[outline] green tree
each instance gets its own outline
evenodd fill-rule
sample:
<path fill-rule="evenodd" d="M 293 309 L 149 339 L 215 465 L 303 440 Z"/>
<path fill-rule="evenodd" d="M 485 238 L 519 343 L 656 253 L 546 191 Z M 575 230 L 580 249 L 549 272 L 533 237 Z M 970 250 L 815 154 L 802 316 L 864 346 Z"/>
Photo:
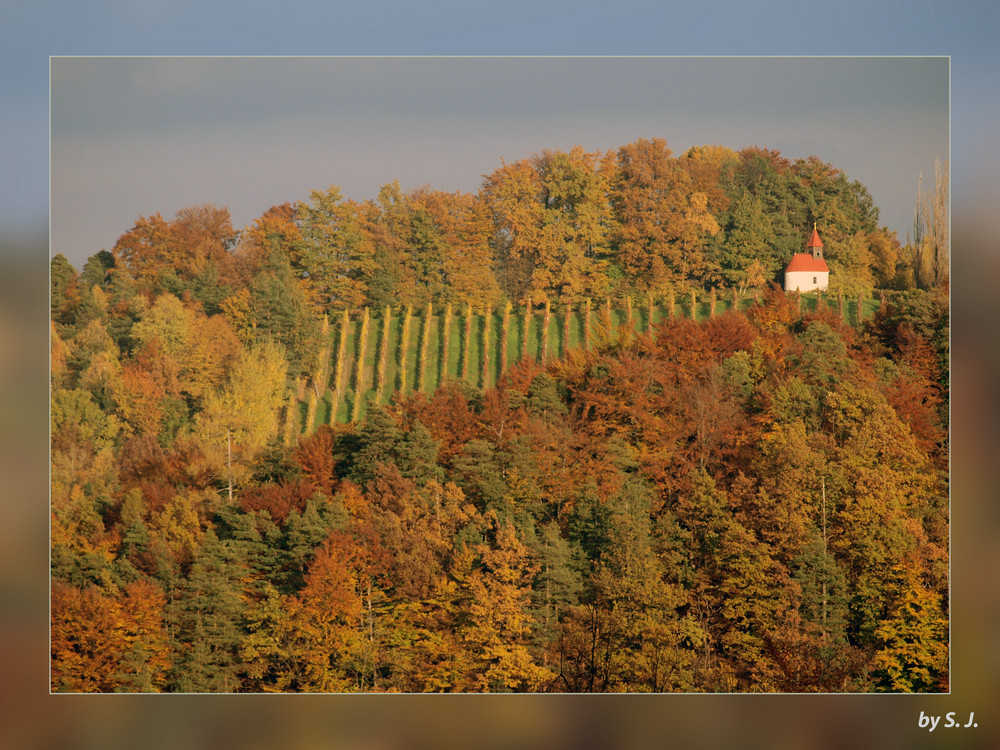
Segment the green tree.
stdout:
<path fill-rule="evenodd" d="M 377 308 L 382 308 L 396 304 L 411 305 L 416 303 L 421 297 L 417 276 L 410 245 L 413 229 L 412 225 L 413 213 L 408 198 L 401 190 L 398 181 L 381 186 L 377 199 L 368 201 L 361 207 L 363 231 L 372 248 L 374 267 L 367 289 L 367 304 Z"/>
<path fill-rule="evenodd" d="M 720 258 L 723 276 L 729 286 L 739 288 L 742 294 L 748 286 L 757 286 L 751 280 L 751 268 L 755 263 L 759 266 L 758 273 L 766 281 L 776 277 L 783 264 L 783 259 L 776 254 L 773 245 L 774 237 L 770 219 L 760 199 L 745 190 L 737 200 L 731 211 Z"/>
<path fill-rule="evenodd" d="M 62 322 L 69 319 L 70 310 L 66 309 L 70 300 L 71 288 L 76 281 L 77 274 L 74 268 L 60 252 L 52 257 L 50 264 L 50 312 L 53 319 Z"/>
<path fill-rule="evenodd" d="M 377 270 L 372 246 L 363 234 L 355 205 L 342 199 L 339 188 L 332 186 L 325 191 L 311 191 L 309 202 L 297 204 L 295 219 L 300 235 L 292 244 L 297 266 L 302 272 L 313 302 L 320 310 L 339 309 L 355 309 L 361 306 L 366 298 L 367 285 Z"/>
<path fill-rule="evenodd" d="M 438 443 L 423 424 L 416 420 L 408 429 L 402 429 L 389 411 L 383 407 L 375 406 L 368 411 L 358 433 L 358 443 L 353 454 L 349 477 L 364 486 L 375 477 L 379 466 L 393 464 L 404 477 L 417 480 L 442 479 L 443 472 L 437 465 Z"/>
<path fill-rule="evenodd" d="M 583 591 L 583 580 L 578 566 L 574 564 L 572 544 L 562 535 L 559 524 L 552 520 L 539 527 L 532 544 L 534 555 L 540 566 L 533 585 L 533 593 L 537 639 L 549 647 L 557 640 L 560 621 L 571 608 L 578 605 Z"/>
<path fill-rule="evenodd" d="M 292 627 L 289 621 L 290 616 L 278 591 L 270 582 L 265 582 L 258 601 L 248 605 L 244 613 L 246 632 L 240 642 L 238 653 L 248 691 L 257 692 L 280 692 L 294 690 L 303 680 L 297 672 L 297 663 L 292 646 Z"/>
<path fill-rule="evenodd" d="M 681 617 L 679 610 L 687 604 L 687 595 L 681 586 L 667 581 L 667 572 L 653 547 L 650 519 L 651 492 L 637 480 L 627 479 L 613 505 L 608 546 L 603 551 L 591 581 L 601 646 L 593 668 L 599 676 L 600 690 L 613 691 L 669 692 L 692 689 L 694 652 L 689 646 L 700 639 L 699 629 L 693 620 Z"/>
<path fill-rule="evenodd" d="M 290 263 L 286 256 L 278 251 L 271 251 L 260 272 L 251 281 L 249 305 L 253 320 L 252 326 L 257 343 L 262 343 L 271 339 L 281 344 L 286 355 L 286 366 L 290 377 L 295 377 L 309 367 L 308 363 L 316 362 L 320 341 L 320 324 L 314 310 L 309 306 L 304 291 L 294 277 Z"/>
<path fill-rule="evenodd" d="M 844 565 L 853 594 L 850 606 L 850 633 L 856 644 L 870 647 L 875 637 L 875 631 L 886 616 L 886 593 L 890 584 L 890 571 L 913 554 L 932 560 L 939 554 L 920 521 L 939 505 L 944 494 L 938 475 L 916 445 L 912 434 L 881 395 L 870 388 L 842 384 L 826 398 L 829 426 L 838 448 L 835 453 L 837 472 L 832 473 L 828 488 L 837 503 L 837 512 L 832 518 L 831 545 Z M 936 575 L 937 586 L 945 587 L 946 575 Z"/>
<path fill-rule="evenodd" d="M 802 237 L 803 228 L 810 224 L 812 199 L 807 189 L 794 173 L 792 163 L 775 151 L 752 147 L 739 152 L 740 162 L 734 171 L 730 191 L 731 198 L 736 202 L 745 191 L 761 202 L 764 215 L 771 221 L 772 251 L 776 257 L 786 261 L 796 252 L 800 252 L 804 244 Z"/>
<path fill-rule="evenodd" d="M 106 250 L 101 250 L 92 256 L 85 262 L 81 274 L 81 282 L 84 287 L 91 288 L 96 285 L 106 288 L 110 285 L 112 270 L 115 266 L 115 257 Z"/>
<path fill-rule="evenodd" d="M 176 689 L 183 692 L 238 692 L 240 687 L 238 650 L 243 636 L 241 622 L 245 605 L 241 583 L 247 571 L 230 543 L 219 540 L 212 530 L 207 530 L 187 576 L 182 580 L 172 603 L 173 617 L 175 624 L 174 637 L 178 645 L 179 657 L 175 663 L 173 681 Z"/>
<path fill-rule="evenodd" d="M 764 657 L 765 646 L 763 634 L 776 627 L 783 613 L 790 608 L 790 578 L 786 569 L 773 559 L 769 548 L 731 515 L 725 495 L 706 472 L 697 470 L 691 491 L 679 498 L 676 511 L 679 525 L 689 533 L 687 544 L 691 568 L 689 588 L 692 615 L 707 637 L 703 639 L 703 653 L 698 665 L 699 678 L 704 687 L 715 690 L 747 689 L 752 685 L 767 685 L 763 680 L 769 668 Z"/>

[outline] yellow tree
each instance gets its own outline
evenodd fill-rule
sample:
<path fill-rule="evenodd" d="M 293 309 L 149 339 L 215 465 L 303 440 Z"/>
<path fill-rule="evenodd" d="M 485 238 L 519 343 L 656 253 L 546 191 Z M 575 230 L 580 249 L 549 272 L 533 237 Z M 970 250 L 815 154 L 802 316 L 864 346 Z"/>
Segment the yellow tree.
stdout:
<path fill-rule="evenodd" d="M 176 270 L 188 278 L 203 272 L 210 267 L 225 271 L 228 261 L 228 245 L 235 237 L 228 208 L 219 208 L 209 203 L 186 207 L 176 213 L 174 220 L 170 223 L 172 243 L 177 249 L 177 255 L 180 265 Z"/>
<path fill-rule="evenodd" d="M 707 196 L 709 208 L 716 217 L 730 207 L 730 200 L 723 187 L 730 179 L 739 162 L 739 154 L 725 146 L 713 145 L 692 146 L 679 160 L 681 165 L 690 177 L 693 191 L 703 193 Z"/>
<path fill-rule="evenodd" d="M 149 370 L 137 364 L 129 364 L 124 367 L 120 378 L 115 381 L 115 397 L 118 415 L 122 418 L 126 433 L 147 434 L 157 434 L 160 430 L 164 416 L 162 404 L 166 394 L 165 388 Z"/>
<path fill-rule="evenodd" d="M 244 351 L 234 366 L 226 386 L 207 394 L 203 411 L 198 414 L 197 429 L 210 462 L 218 475 L 226 482 L 231 500 L 234 485 L 246 480 L 257 457 L 267 444 L 278 432 L 280 417 L 279 411 L 283 403 L 286 385 L 286 361 L 282 346 L 266 340 L 261 344 Z"/>
<path fill-rule="evenodd" d="M 538 691 L 555 677 L 551 671 L 535 663 L 527 646 L 532 627 L 532 620 L 529 613 L 531 582 L 539 567 L 530 558 L 530 551 L 517 537 L 509 519 L 502 524 L 492 510 L 485 516 L 491 528 L 492 543 L 478 546 L 484 567 L 472 572 L 467 582 L 470 597 L 469 612 L 470 624 L 463 636 L 475 668 L 469 688 L 482 692 Z"/>
<path fill-rule="evenodd" d="M 521 301 L 531 293 L 533 272 L 544 240 L 543 233 L 544 206 L 541 199 L 542 192 L 541 177 L 532 163 L 526 159 L 509 164 L 505 162 L 484 180 L 479 197 L 489 211 L 494 227 L 494 255 L 497 265 L 498 280 L 505 294 L 512 300 Z"/>
<path fill-rule="evenodd" d="M 614 166 L 613 156 L 586 152 L 577 145 L 569 153 L 544 151 L 534 157 L 533 162 L 540 176 L 543 208 L 543 240 L 533 274 L 532 291 L 546 300 L 554 298 L 564 302 L 576 302 L 605 293 L 608 289 L 605 268 L 608 252 L 608 226 L 612 217 L 607 195 Z"/>
<path fill-rule="evenodd" d="M 117 346 L 100 320 L 92 320 L 71 342 L 63 342 L 53 327 L 52 368 L 52 388 L 68 386 L 74 379 L 78 386 L 90 392 L 104 411 L 113 411 L 114 396 L 118 388 L 122 369 Z"/>
<path fill-rule="evenodd" d="M 179 374 L 182 390 L 191 396 L 198 405 L 202 404 L 207 395 L 222 385 L 239 359 L 242 349 L 239 339 L 224 315 L 215 315 L 210 317 L 198 314 L 193 319 L 190 333 L 189 346 L 183 361 L 183 365 Z"/>
<path fill-rule="evenodd" d="M 705 237 L 716 234 L 719 228 L 709 209 L 709 194 L 693 189 L 691 176 L 673 156 L 664 139 L 641 139 L 618 149 L 616 169 L 611 190 L 611 204 L 614 210 L 615 228 L 614 246 L 616 263 L 631 282 L 651 291 L 661 292 L 671 284 L 691 278 L 700 278 L 705 269 L 703 246 Z"/>
<path fill-rule="evenodd" d="M 876 262 L 873 256 L 871 235 L 863 231 L 859 231 L 846 238 L 835 247 L 835 251 L 830 252 L 828 259 L 831 270 L 830 277 L 830 289 L 850 297 L 871 295 L 875 280 L 872 269 Z"/>
<path fill-rule="evenodd" d="M 188 489 L 174 494 L 162 509 L 151 516 L 149 525 L 153 538 L 170 554 L 178 566 L 187 565 L 195 558 L 202 544 L 203 531 L 201 517 L 206 515 L 204 508 L 212 492 L 192 490 Z"/>
<path fill-rule="evenodd" d="M 948 281 L 950 258 L 950 222 L 949 163 L 935 159 L 935 174 L 934 191 L 923 200 L 918 207 L 919 212 L 926 230 L 925 243 L 932 278 L 935 285 L 942 285 Z"/>
<path fill-rule="evenodd" d="M 464 193 L 448 193 L 421 188 L 408 195 L 408 205 L 412 213 L 411 228 L 411 259 L 417 279 L 428 299 L 456 304 L 470 303 L 477 308 L 499 300 L 500 290 L 493 273 L 490 243 L 490 221 L 486 206 L 476 196 Z"/>
<path fill-rule="evenodd" d="M 295 666 L 297 684 L 291 686 L 299 690 L 314 692 L 342 692 L 352 687 L 351 664 L 361 644 L 362 600 L 358 593 L 357 559 L 351 542 L 343 534 L 333 533 L 324 543 L 317 553 L 306 576 L 304 589 L 297 595 L 287 599 L 288 623 L 292 660 Z"/>
<path fill-rule="evenodd" d="M 709 256 L 708 247 L 709 238 L 716 236 L 721 229 L 709 209 L 708 197 L 704 192 L 691 191 L 688 196 L 676 240 L 680 249 L 681 271 L 690 279 L 704 283 L 709 282 L 715 283 L 718 278 L 718 271 Z"/>
<path fill-rule="evenodd" d="M 897 692 L 947 691 L 948 671 L 948 620 L 942 606 L 941 596 L 921 583 L 918 563 L 910 560 L 894 567 L 893 573 L 898 577 L 896 596 L 886 618 L 874 632 L 878 649 L 873 661 L 880 689 Z"/>
<path fill-rule="evenodd" d="M 613 163 L 612 157 L 596 152 L 590 153 L 577 146 L 569 152 L 545 151 L 529 159 L 503 165 L 484 180 L 480 197 L 494 221 L 494 252 L 500 284 L 509 298 L 520 301 L 528 297 L 574 302 L 605 293 L 606 285 L 607 228 L 611 217 L 607 194 Z"/>
<path fill-rule="evenodd" d="M 249 343 L 254 340 L 256 324 L 250 290 L 243 286 L 238 291 L 224 299 L 220 304 L 223 315 L 242 343 Z"/>
<path fill-rule="evenodd" d="M 140 216 L 133 227 L 118 239 L 112 251 L 115 258 L 117 268 L 124 268 L 138 281 L 153 284 L 159 280 L 160 276 L 176 265 L 177 259 L 173 256 L 170 225 L 157 213 L 149 217 Z"/>
<path fill-rule="evenodd" d="M 166 293 L 158 296 L 153 304 L 132 327 L 131 336 L 137 344 L 136 350 L 154 342 L 160 355 L 166 355 L 179 364 L 183 361 L 187 354 L 191 338 L 191 330 L 195 313 L 173 294 Z"/>
<path fill-rule="evenodd" d="M 53 320 L 50 324 L 50 377 L 52 389 L 63 388 L 69 385 L 70 379 L 68 360 L 72 350 L 70 344 L 61 337 Z"/>
<path fill-rule="evenodd" d="M 114 472 L 113 448 L 120 431 L 119 419 L 102 411 L 89 392 L 81 389 L 54 389 L 50 405 L 52 454 L 51 469 L 52 510 L 55 516 L 63 512 L 62 503 L 71 499 L 71 492 L 81 493 L 84 487 L 97 491 L 102 490 L 103 475 Z M 97 517 L 92 516 L 93 528 L 103 530 L 103 522 Z M 89 516 L 97 512 L 91 505 Z"/>
<path fill-rule="evenodd" d="M 888 288 L 896 278 L 897 266 L 900 256 L 900 249 L 899 242 L 894 234 L 890 235 L 887 229 L 883 228 L 876 232 L 869 234 L 869 240 L 872 269 L 874 273 L 876 286 L 882 288 Z"/>

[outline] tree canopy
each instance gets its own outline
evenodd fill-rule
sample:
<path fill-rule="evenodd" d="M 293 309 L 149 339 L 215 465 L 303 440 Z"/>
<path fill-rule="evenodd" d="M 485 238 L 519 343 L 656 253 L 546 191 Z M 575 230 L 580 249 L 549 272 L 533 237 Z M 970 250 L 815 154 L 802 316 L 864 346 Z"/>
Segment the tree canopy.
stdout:
<path fill-rule="evenodd" d="M 948 687 L 949 325 L 941 194 L 925 207 L 929 238 L 918 258 L 885 232 L 868 189 L 817 158 L 791 160 L 766 149 L 693 148 L 679 157 L 655 137 L 607 152 L 547 151 L 496 168 L 475 195 L 386 184 L 367 202 L 345 200 L 336 186 L 312 192 L 305 202 L 273 206 L 243 231 L 234 231 L 227 210 L 205 205 L 141 218 L 79 272 L 60 254 L 51 262 L 51 689 L 61 692 L 506 691 L 539 692 L 941 692 Z M 769 283 L 817 223 L 839 291 L 853 297 L 892 284 L 877 313 L 852 327 L 830 307 L 807 308 Z M 717 313 L 695 316 L 695 292 L 723 286 L 759 292 Z M 475 376 L 475 358 L 505 362 L 496 378 L 448 380 L 448 362 Z M 436 366 L 435 386 L 374 399 L 361 419 L 360 401 L 410 379 L 424 384 Z M 431 309 L 462 330 L 430 330 Z M 607 298 L 629 299 L 617 328 Z M 387 353 L 409 336 L 420 356 Z M 691 299 L 689 315 L 674 314 L 674 300 Z M 343 361 L 347 340 L 357 340 L 354 362 Z M 332 414 L 343 394 L 349 422 Z M 378 379 L 362 377 L 374 360 Z"/>

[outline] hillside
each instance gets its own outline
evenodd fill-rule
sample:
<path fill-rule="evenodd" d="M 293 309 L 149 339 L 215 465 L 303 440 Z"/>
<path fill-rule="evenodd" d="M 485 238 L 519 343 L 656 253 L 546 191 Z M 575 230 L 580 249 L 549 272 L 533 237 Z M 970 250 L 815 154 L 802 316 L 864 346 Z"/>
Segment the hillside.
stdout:
<path fill-rule="evenodd" d="M 554 360 L 579 347 L 589 348 L 621 335 L 630 317 L 633 332 L 644 333 L 657 323 L 675 316 L 703 321 L 732 309 L 744 310 L 758 302 L 755 296 L 722 290 L 716 294 L 696 296 L 693 305 L 690 296 L 672 303 L 608 308 L 610 300 L 599 306 L 588 302 L 549 312 L 546 336 L 544 306 L 535 306 L 528 318 L 523 307 L 499 311 L 434 312 L 433 306 L 418 312 L 403 310 L 388 309 L 387 354 L 381 358 L 381 344 L 386 311 L 375 317 L 368 309 L 351 314 L 344 310 L 334 321 L 324 320 L 320 365 L 308 378 L 301 378 L 293 385 L 294 407 L 283 415 L 286 438 L 309 432 L 319 425 L 361 420 L 371 404 L 389 405 L 395 398 L 416 392 L 433 393 L 438 386 L 454 379 L 482 389 L 492 386 L 523 356 L 536 363 Z M 850 325 L 872 318 L 880 303 L 878 299 L 848 300 L 813 294 L 800 296 L 801 309 L 815 312 L 821 305 L 835 311 Z M 361 342 L 362 318 L 369 317 L 365 340 Z M 358 351 L 366 354 L 359 368 Z M 469 333 L 468 352 L 465 347 L 466 329 Z"/>
<path fill-rule="evenodd" d="M 51 688 L 61 692 L 945 692 L 949 683 L 949 305 L 945 253 L 926 243 L 906 249 L 877 225 L 877 208 L 864 187 L 818 159 L 788 161 L 775 152 L 702 147 L 676 157 L 656 138 L 603 154 L 547 152 L 496 169 L 475 196 L 387 185 L 369 202 L 344 201 L 335 187 L 268 210 L 247 228 L 234 230 L 227 210 L 205 205 L 138 219 L 110 251 L 97 251 L 78 272 L 59 254 L 51 263 Z M 823 235 L 831 287 L 825 295 L 784 293 L 773 283 L 790 254 L 801 249 L 815 221 Z"/>
<path fill-rule="evenodd" d="M 858 332 L 831 311 L 798 313 L 792 299 L 775 291 L 760 305 L 694 322 L 679 316 L 656 323 L 654 336 L 618 337 L 540 365 L 524 358 L 485 392 L 451 384 L 370 410 L 358 424 L 319 426 L 311 436 L 247 453 L 252 434 L 233 425 L 232 465 L 196 431 L 162 445 L 150 434 L 123 437 L 82 390 L 55 390 L 53 406 L 53 689 L 58 691 L 127 690 L 238 691 L 938 691 L 947 689 L 947 389 L 939 361 L 944 310 L 930 299 L 910 296 L 886 305 Z"/>

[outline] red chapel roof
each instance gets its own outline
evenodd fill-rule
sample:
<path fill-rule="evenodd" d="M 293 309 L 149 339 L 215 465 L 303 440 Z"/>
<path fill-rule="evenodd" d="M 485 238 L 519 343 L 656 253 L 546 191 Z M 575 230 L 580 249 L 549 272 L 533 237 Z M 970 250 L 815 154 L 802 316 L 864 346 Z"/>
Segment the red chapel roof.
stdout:
<path fill-rule="evenodd" d="M 811 237 L 806 246 L 806 247 L 810 248 L 815 247 L 824 247 L 821 241 L 816 228 L 814 226 L 814 230 Z"/>
<path fill-rule="evenodd" d="M 792 258 L 785 270 L 786 273 L 799 271 L 806 272 L 829 272 L 829 269 L 824 259 L 820 258 L 814 258 L 811 253 L 796 253 Z"/>

